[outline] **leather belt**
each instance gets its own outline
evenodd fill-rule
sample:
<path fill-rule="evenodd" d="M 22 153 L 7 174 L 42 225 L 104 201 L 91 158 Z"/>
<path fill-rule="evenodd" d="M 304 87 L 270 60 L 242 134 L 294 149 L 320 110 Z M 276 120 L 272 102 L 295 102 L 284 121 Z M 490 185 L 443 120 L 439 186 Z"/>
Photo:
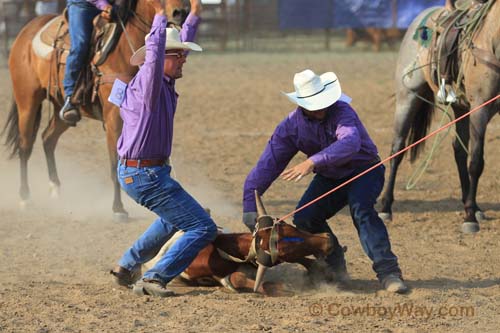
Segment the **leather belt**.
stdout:
<path fill-rule="evenodd" d="M 120 159 L 121 164 L 122 164 L 128 167 L 134 167 L 138 168 L 143 167 L 162 166 L 168 164 L 168 160 L 166 159 Z"/>
<path fill-rule="evenodd" d="M 377 154 L 376 158 L 375 158 L 369 162 L 369 165 L 374 165 L 382 161 L 381 160 L 381 159 Z"/>

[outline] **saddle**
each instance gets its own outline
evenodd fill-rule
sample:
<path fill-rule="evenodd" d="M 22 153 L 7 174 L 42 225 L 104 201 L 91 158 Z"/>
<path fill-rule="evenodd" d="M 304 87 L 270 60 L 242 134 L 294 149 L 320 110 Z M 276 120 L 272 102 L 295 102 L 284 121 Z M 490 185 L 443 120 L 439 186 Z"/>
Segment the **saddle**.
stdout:
<path fill-rule="evenodd" d="M 91 105 L 96 101 L 97 93 L 97 89 L 93 89 L 95 85 L 96 75 L 96 68 L 104 63 L 110 53 L 118 41 L 121 32 L 116 23 L 106 21 L 99 14 L 94 20 L 94 26 L 89 54 L 89 61 L 85 65 L 77 81 L 74 93 L 72 97 L 72 102 L 81 106 Z M 49 56 L 55 56 L 57 72 L 58 72 L 62 64 L 66 64 L 67 57 L 69 53 L 70 45 L 70 39 L 68 29 L 68 23 L 65 9 L 62 15 L 57 16 L 49 22 L 41 30 L 39 36 L 40 42 L 52 48 L 52 52 Z M 98 118 L 102 118 L 97 114 L 93 114 Z"/>
<path fill-rule="evenodd" d="M 481 24 L 489 8 L 486 5 L 489 0 L 460 0 L 455 3 L 455 10 L 449 11 L 443 8 L 432 12 L 423 19 L 414 36 L 415 40 L 419 41 L 421 45 L 428 47 L 432 60 L 430 69 L 433 82 L 439 89 L 437 95 L 439 101 L 443 103 L 447 102 L 452 103 L 456 101 L 457 97 L 464 93 L 462 83 L 463 76 L 460 70 L 461 62 L 461 50 L 473 47 L 472 42 L 472 36 L 476 30 Z"/>

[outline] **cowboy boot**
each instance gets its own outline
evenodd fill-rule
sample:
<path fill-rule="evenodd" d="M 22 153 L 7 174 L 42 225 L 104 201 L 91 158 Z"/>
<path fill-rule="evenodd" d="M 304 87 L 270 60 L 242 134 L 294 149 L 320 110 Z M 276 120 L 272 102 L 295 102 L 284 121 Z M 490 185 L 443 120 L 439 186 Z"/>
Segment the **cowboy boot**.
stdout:
<path fill-rule="evenodd" d="M 113 270 L 109 272 L 112 276 L 115 283 L 121 286 L 129 287 L 133 285 L 136 281 L 140 279 L 142 274 L 140 269 L 128 270 L 120 266 L 118 266 Z"/>
<path fill-rule="evenodd" d="M 133 293 L 139 296 L 148 295 L 148 296 L 167 297 L 174 295 L 173 291 L 167 289 L 165 284 L 159 280 L 149 279 L 143 278 L 135 283 L 133 286 Z"/>
<path fill-rule="evenodd" d="M 65 102 L 59 113 L 59 118 L 63 121 L 70 126 L 76 126 L 76 123 L 82 118 L 78 109 L 71 101 L 71 96 L 67 96 L 65 100 Z"/>
<path fill-rule="evenodd" d="M 391 273 L 381 279 L 381 284 L 383 288 L 389 292 L 394 293 L 402 294 L 406 293 L 410 290 L 409 289 L 405 283 L 400 275 L 400 274 L 395 273 Z"/>

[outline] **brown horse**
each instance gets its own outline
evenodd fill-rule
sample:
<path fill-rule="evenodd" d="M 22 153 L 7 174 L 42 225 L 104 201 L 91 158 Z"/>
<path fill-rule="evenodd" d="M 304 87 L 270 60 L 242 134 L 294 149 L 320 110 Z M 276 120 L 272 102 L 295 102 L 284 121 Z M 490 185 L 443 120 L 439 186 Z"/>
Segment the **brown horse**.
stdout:
<path fill-rule="evenodd" d="M 426 10 L 417 17 L 407 31 L 401 45 L 396 70 L 396 108 L 394 134 L 392 149 L 393 154 L 404 148 L 407 142 L 412 144 L 425 136 L 432 118 L 435 96 L 440 89 L 433 79 L 435 73 L 431 69 L 438 61 L 429 47 L 414 38 L 421 35 L 422 23 L 433 24 L 439 16 L 447 15 L 444 8 L 434 7 Z M 462 79 L 453 78 L 456 87 L 462 87 L 463 92 L 451 105 L 456 118 L 500 94 L 500 1 L 490 0 L 480 8 L 486 13 L 477 29 L 465 39 L 460 41 L 458 51 L 459 67 L 463 74 Z M 466 233 L 479 232 L 478 220 L 484 216 L 476 202 L 478 182 L 484 168 L 484 144 L 487 124 L 500 109 L 499 99 L 495 102 L 481 108 L 456 124 L 457 136 L 453 144 L 454 152 L 462 190 L 462 200 L 465 210 L 465 216 L 462 230 Z M 394 188 L 397 170 L 403 158 L 403 153 L 391 160 L 391 172 L 382 201 L 382 219 L 392 219 L 392 204 L 394 200 Z M 431 33 L 425 32 L 425 39 L 436 37 L 435 31 Z M 413 161 L 421 145 L 417 145 L 411 155 Z M 460 140 L 469 148 L 469 153 L 462 147 Z M 467 168 L 467 161 L 469 156 L 470 162 Z"/>
<path fill-rule="evenodd" d="M 5 144 L 12 148 L 11 157 L 18 155 L 20 159 L 21 181 L 20 190 L 21 206 L 25 206 L 31 196 L 28 182 L 28 162 L 39 127 L 43 101 L 48 98 L 56 111 L 61 108 L 63 101 L 61 95 L 64 70 L 64 64 L 57 66 L 55 52 L 48 59 L 38 56 L 31 45 L 35 35 L 55 16 L 45 15 L 36 18 L 27 24 L 18 35 L 12 47 L 9 62 L 14 98 L 8 120 L 4 130 L 7 134 Z M 111 167 L 111 175 L 114 185 L 114 199 L 112 208 L 116 220 L 125 220 L 129 217 L 122 204 L 119 184 L 116 175 L 117 158 L 116 145 L 122 126 L 119 109 L 107 100 L 116 77 L 128 82 L 139 69 L 128 64 L 134 50 L 143 45 L 145 36 L 149 31 L 154 15 L 154 9 L 144 0 L 129 0 L 118 8 L 118 13 L 126 11 L 129 17 L 114 49 L 103 64 L 97 68 L 101 75 L 101 81 L 97 91 L 100 110 L 97 117 L 92 107 L 80 107 L 83 116 L 95 119 L 102 118 L 106 132 L 107 143 Z M 57 196 L 59 192 L 60 182 L 57 172 L 54 151 L 59 138 L 69 127 L 54 112 L 42 134 L 43 145 L 47 163 L 52 196 Z M 181 19 L 186 17 L 186 10 L 181 0 L 175 1 L 170 0 L 165 8 L 170 21 L 181 24 Z"/>

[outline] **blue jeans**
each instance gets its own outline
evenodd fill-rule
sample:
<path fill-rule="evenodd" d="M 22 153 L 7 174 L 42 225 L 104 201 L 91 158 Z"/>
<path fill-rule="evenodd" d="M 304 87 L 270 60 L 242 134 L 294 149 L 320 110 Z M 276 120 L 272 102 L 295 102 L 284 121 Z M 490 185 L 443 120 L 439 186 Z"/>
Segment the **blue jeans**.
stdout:
<path fill-rule="evenodd" d="M 217 227 L 207 213 L 170 175 L 171 166 L 145 167 L 141 168 L 127 167 L 119 163 L 118 168 L 118 176 L 121 187 L 138 203 L 152 211 L 159 216 L 136 242 L 128 249 L 120 260 L 119 265 L 129 270 L 133 269 L 155 257 L 161 248 L 172 236 L 178 229 L 185 232 L 152 268 L 144 273 L 144 278 L 159 280 L 166 284 L 187 268 L 201 250 L 207 245 L 214 240 L 217 234 Z"/>
<path fill-rule="evenodd" d="M 325 259 L 336 272 L 345 269 L 345 263 L 344 254 L 334 234 L 328 225 L 327 220 L 348 204 L 350 208 L 350 212 L 364 251 L 373 262 L 373 269 L 377 274 L 379 280 L 392 273 L 401 274 L 397 259 L 392 251 L 386 227 L 374 208 L 375 203 L 383 188 L 385 167 L 382 165 L 310 206 L 296 213 L 294 217 L 294 224 L 299 228 L 314 233 L 328 232 L 334 236 L 334 252 Z M 350 178 L 336 180 L 316 175 L 301 199 L 297 207 L 302 206 L 341 184 Z M 367 166 L 358 170 L 351 176 L 356 175 L 369 168 Z"/>
<path fill-rule="evenodd" d="M 71 43 L 69 54 L 66 61 L 65 74 L 63 82 L 65 96 L 72 95 L 79 75 L 82 69 L 87 62 L 93 28 L 93 19 L 102 12 L 93 5 L 84 0 L 68 0 L 67 2 L 69 25 L 69 32 Z"/>

